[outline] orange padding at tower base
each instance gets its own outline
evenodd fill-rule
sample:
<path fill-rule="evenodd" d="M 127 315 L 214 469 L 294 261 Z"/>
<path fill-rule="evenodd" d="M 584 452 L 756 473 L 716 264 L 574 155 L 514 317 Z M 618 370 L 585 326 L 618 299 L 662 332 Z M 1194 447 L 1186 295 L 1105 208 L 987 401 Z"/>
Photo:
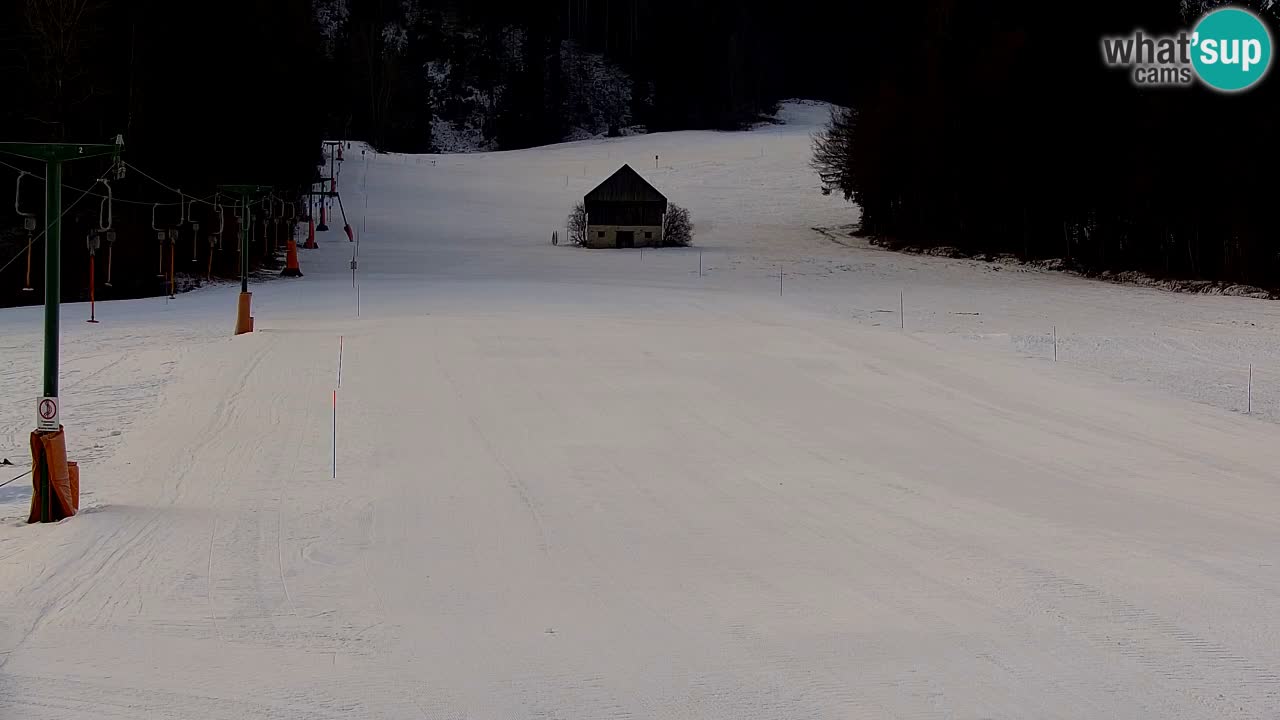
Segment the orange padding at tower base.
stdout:
<path fill-rule="evenodd" d="M 67 461 L 64 429 L 56 432 L 32 432 L 31 443 L 33 462 L 33 491 L 28 523 L 43 522 L 54 522 L 77 514 L 79 502 L 79 480 L 77 463 Z"/>
<path fill-rule="evenodd" d="M 235 335 L 239 335 L 253 332 L 254 328 L 254 319 L 251 314 L 251 292 L 243 292 L 239 294 L 237 308 L 237 318 L 235 330 Z"/>

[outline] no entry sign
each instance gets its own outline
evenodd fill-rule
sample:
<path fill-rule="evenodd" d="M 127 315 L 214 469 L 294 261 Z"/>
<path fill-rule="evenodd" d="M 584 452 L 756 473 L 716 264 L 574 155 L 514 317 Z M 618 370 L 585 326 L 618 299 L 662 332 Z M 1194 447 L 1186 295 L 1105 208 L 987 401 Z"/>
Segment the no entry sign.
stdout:
<path fill-rule="evenodd" d="M 58 398 L 54 397 L 40 397 L 37 406 L 38 423 L 37 427 L 39 431 L 56 432 L 60 427 Z"/>

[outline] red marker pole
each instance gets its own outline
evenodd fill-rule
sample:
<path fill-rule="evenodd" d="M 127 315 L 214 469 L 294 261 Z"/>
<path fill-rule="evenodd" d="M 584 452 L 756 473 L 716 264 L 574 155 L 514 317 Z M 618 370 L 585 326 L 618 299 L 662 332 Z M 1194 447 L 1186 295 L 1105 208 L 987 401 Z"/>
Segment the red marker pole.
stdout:
<path fill-rule="evenodd" d="M 89 273 L 90 297 L 91 317 L 86 322 L 97 324 L 98 322 L 95 316 L 95 256 L 92 245 L 90 245 L 90 264 Z"/>

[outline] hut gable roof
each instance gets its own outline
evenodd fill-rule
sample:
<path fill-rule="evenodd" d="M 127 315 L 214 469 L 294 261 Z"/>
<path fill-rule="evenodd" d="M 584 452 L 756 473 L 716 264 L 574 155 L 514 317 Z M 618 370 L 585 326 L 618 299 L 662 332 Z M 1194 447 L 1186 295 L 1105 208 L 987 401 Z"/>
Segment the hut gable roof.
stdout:
<path fill-rule="evenodd" d="M 621 168 L 585 196 L 585 200 L 591 202 L 666 202 L 666 198 L 634 170 L 625 163 Z"/>

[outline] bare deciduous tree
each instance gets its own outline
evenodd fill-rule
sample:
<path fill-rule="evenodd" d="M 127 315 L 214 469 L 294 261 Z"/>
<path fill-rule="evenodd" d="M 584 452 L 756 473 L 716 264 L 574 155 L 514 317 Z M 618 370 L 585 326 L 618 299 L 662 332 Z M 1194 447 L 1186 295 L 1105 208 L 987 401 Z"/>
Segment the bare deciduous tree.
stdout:
<path fill-rule="evenodd" d="M 577 246 L 584 246 L 586 242 L 587 230 L 587 215 L 583 202 L 576 203 L 568 217 L 567 224 L 568 241 Z"/>
<path fill-rule="evenodd" d="M 689 246 L 692 242 L 694 227 L 688 210 L 675 204 L 669 204 L 663 220 L 663 228 L 662 245 L 667 246 Z"/>
<path fill-rule="evenodd" d="M 51 125 L 59 125 L 58 135 L 62 136 L 67 113 L 88 99 L 93 91 L 79 88 L 86 69 L 83 60 L 88 42 L 96 28 L 94 24 L 95 16 L 102 7 L 102 0 L 26 0 L 23 13 L 32 47 L 40 55 L 33 64 L 33 74 L 44 89 L 47 103 L 42 117 L 32 114 L 29 119 Z"/>

